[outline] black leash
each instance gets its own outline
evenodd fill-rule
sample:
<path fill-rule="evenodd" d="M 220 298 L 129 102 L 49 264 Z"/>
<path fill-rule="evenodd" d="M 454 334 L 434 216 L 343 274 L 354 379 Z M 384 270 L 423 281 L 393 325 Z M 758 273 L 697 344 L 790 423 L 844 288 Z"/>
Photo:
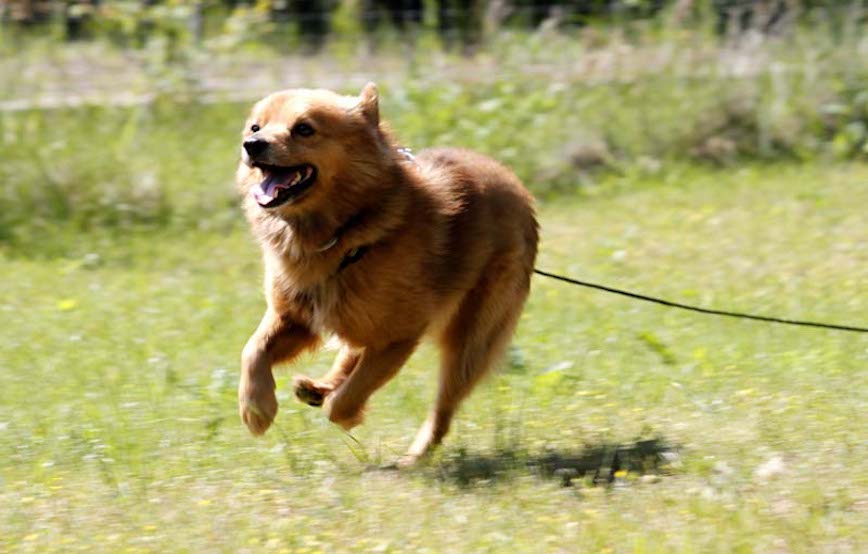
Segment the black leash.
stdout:
<path fill-rule="evenodd" d="M 727 311 L 710 309 L 678 303 L 593 283 L 578 280 L 546 272 L 535 268 L 534 272 L 540 275 L 572 284 L 604 291 L 636 299 L 705 314 L 715 315 L 777 323 L 862 333 L 868 333 L 868 328 L 852 326 L 805 321 L 763 316 Z"/>

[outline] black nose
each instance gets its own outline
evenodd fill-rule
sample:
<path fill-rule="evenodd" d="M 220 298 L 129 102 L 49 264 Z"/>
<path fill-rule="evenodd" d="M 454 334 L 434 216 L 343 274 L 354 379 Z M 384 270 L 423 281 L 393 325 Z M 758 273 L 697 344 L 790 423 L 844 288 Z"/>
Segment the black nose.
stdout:
<path fill-rule="evenodd" d="M 265 140 L 257 138 L 251 138 L 244 141 L 243 144 L 244 149 L 246 150 L 249 156 L 254 157 L 262 153 L 268 146 L 268 142 Z"/>

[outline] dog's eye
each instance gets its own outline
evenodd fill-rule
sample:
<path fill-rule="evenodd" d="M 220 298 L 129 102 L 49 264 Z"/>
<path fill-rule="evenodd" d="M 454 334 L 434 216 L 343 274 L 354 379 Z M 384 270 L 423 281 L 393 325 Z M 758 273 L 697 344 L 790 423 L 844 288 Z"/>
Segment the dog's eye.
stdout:
<path fill-rule="evenodd" d="M 308 137 L 314 134 L 314 130 L 309 124 L 305 123 L 298 123 L 294 125 L 291 131 L 291 134 L 300 136 L 304 137 Z"/>
<path fill-rule="evenodd" d="M 256 124 L 252 124 L 250 128 L 250 131 L 254 133 L 258 132 L 260 130 L 260 126 Z"/>

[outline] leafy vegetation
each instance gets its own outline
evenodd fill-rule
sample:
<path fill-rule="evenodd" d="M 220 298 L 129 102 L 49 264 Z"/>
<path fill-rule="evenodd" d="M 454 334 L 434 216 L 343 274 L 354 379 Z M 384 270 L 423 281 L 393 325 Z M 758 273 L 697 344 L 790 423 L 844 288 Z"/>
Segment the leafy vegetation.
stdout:
<path fill-rule="evenodd" d="M 403 143 L 416 149 L 443 144 L 465 146 L 489 153 L 511 166 L 537 195 L 580 191 L 617 175 L 635 177 L 664 175 L 680 165 L 697 163 L 730 167 L 748 161 L 868 160 L 868 56 L 857 56 L 868 44 L 855 27 L 841 38 L 815 30 L 730 50 L 697 33 L 674 38 L 661 47 L 651 35 L 639 41 L 614 38 L 594 47 L 592 32 L 581 42 L 567 35 L 538 34 L 500 38 L 490 52 L 471 62 L 442 53 L 420 51 L 400 63 L 386 55 L 374 59 L 370 77 L 381 77 L 383 110 Z M 289 85 L 279 74 L 284 58 L 240 53 L 220 61 L 193 58 L 182 64 L 142 61 L 127 67 L 102 50 L 87 46 L 81 50 L 96 68 L 94 80 L 77 93 L 77 83 L 62 81 L 64 71 L 49 74 L 50 67 L 75 68 L 76 52 L 58 53 L 44 69 L 26 50 L 0 67 L 8 76 L 24 64 L 31 69 L 28 78 L 7 80 L 7 98 L 49 88 L 45 82 L 71 87 L 70 97 L 81 97 L 85 107 L 38 110 L 39 102 L 0 112 L 0 175 L 4 188 L 0 201 L 0 241 L 31 250 L 53 231 L 140 226 L 224 226 L 235 219 L 231 178 L 237 156 L 239 126 L 250 103 L 219 100 L 231 92 L 231 83 L 244 83 L 246 63 L 259 75 L 272 75 L 254 89 L 242 89 L 251 101 L 265 92 Z M 364 81 L 348 73 L 349 85 L 338 80 L 355 59 L 336 56 L 334 51 L 299 63 L 315 76 L 303 84 L 331 86 L 353 94 Z M 119 99 L 110 91 L 115 66 L 143 99 L 127 106 L 87 105 L 93 101 L 111 104 Z M 229 72 L 229 88 L 210 90 L 222 70 Z M 472 69 L 479 62 L 491 68 L 485 75 Z"/>

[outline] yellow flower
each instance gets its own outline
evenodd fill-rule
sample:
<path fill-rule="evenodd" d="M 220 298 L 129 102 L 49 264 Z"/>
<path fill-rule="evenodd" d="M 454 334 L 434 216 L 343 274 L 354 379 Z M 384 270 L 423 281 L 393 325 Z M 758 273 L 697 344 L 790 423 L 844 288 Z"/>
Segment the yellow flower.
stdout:
<path fill-rule="evenodd" d="M 77 304 L 77 300 L 70 298 L 66 299 L 62 299 L 57 302 L 57 309 L 61 311 L 68 311 L 76 308 Z"/>

